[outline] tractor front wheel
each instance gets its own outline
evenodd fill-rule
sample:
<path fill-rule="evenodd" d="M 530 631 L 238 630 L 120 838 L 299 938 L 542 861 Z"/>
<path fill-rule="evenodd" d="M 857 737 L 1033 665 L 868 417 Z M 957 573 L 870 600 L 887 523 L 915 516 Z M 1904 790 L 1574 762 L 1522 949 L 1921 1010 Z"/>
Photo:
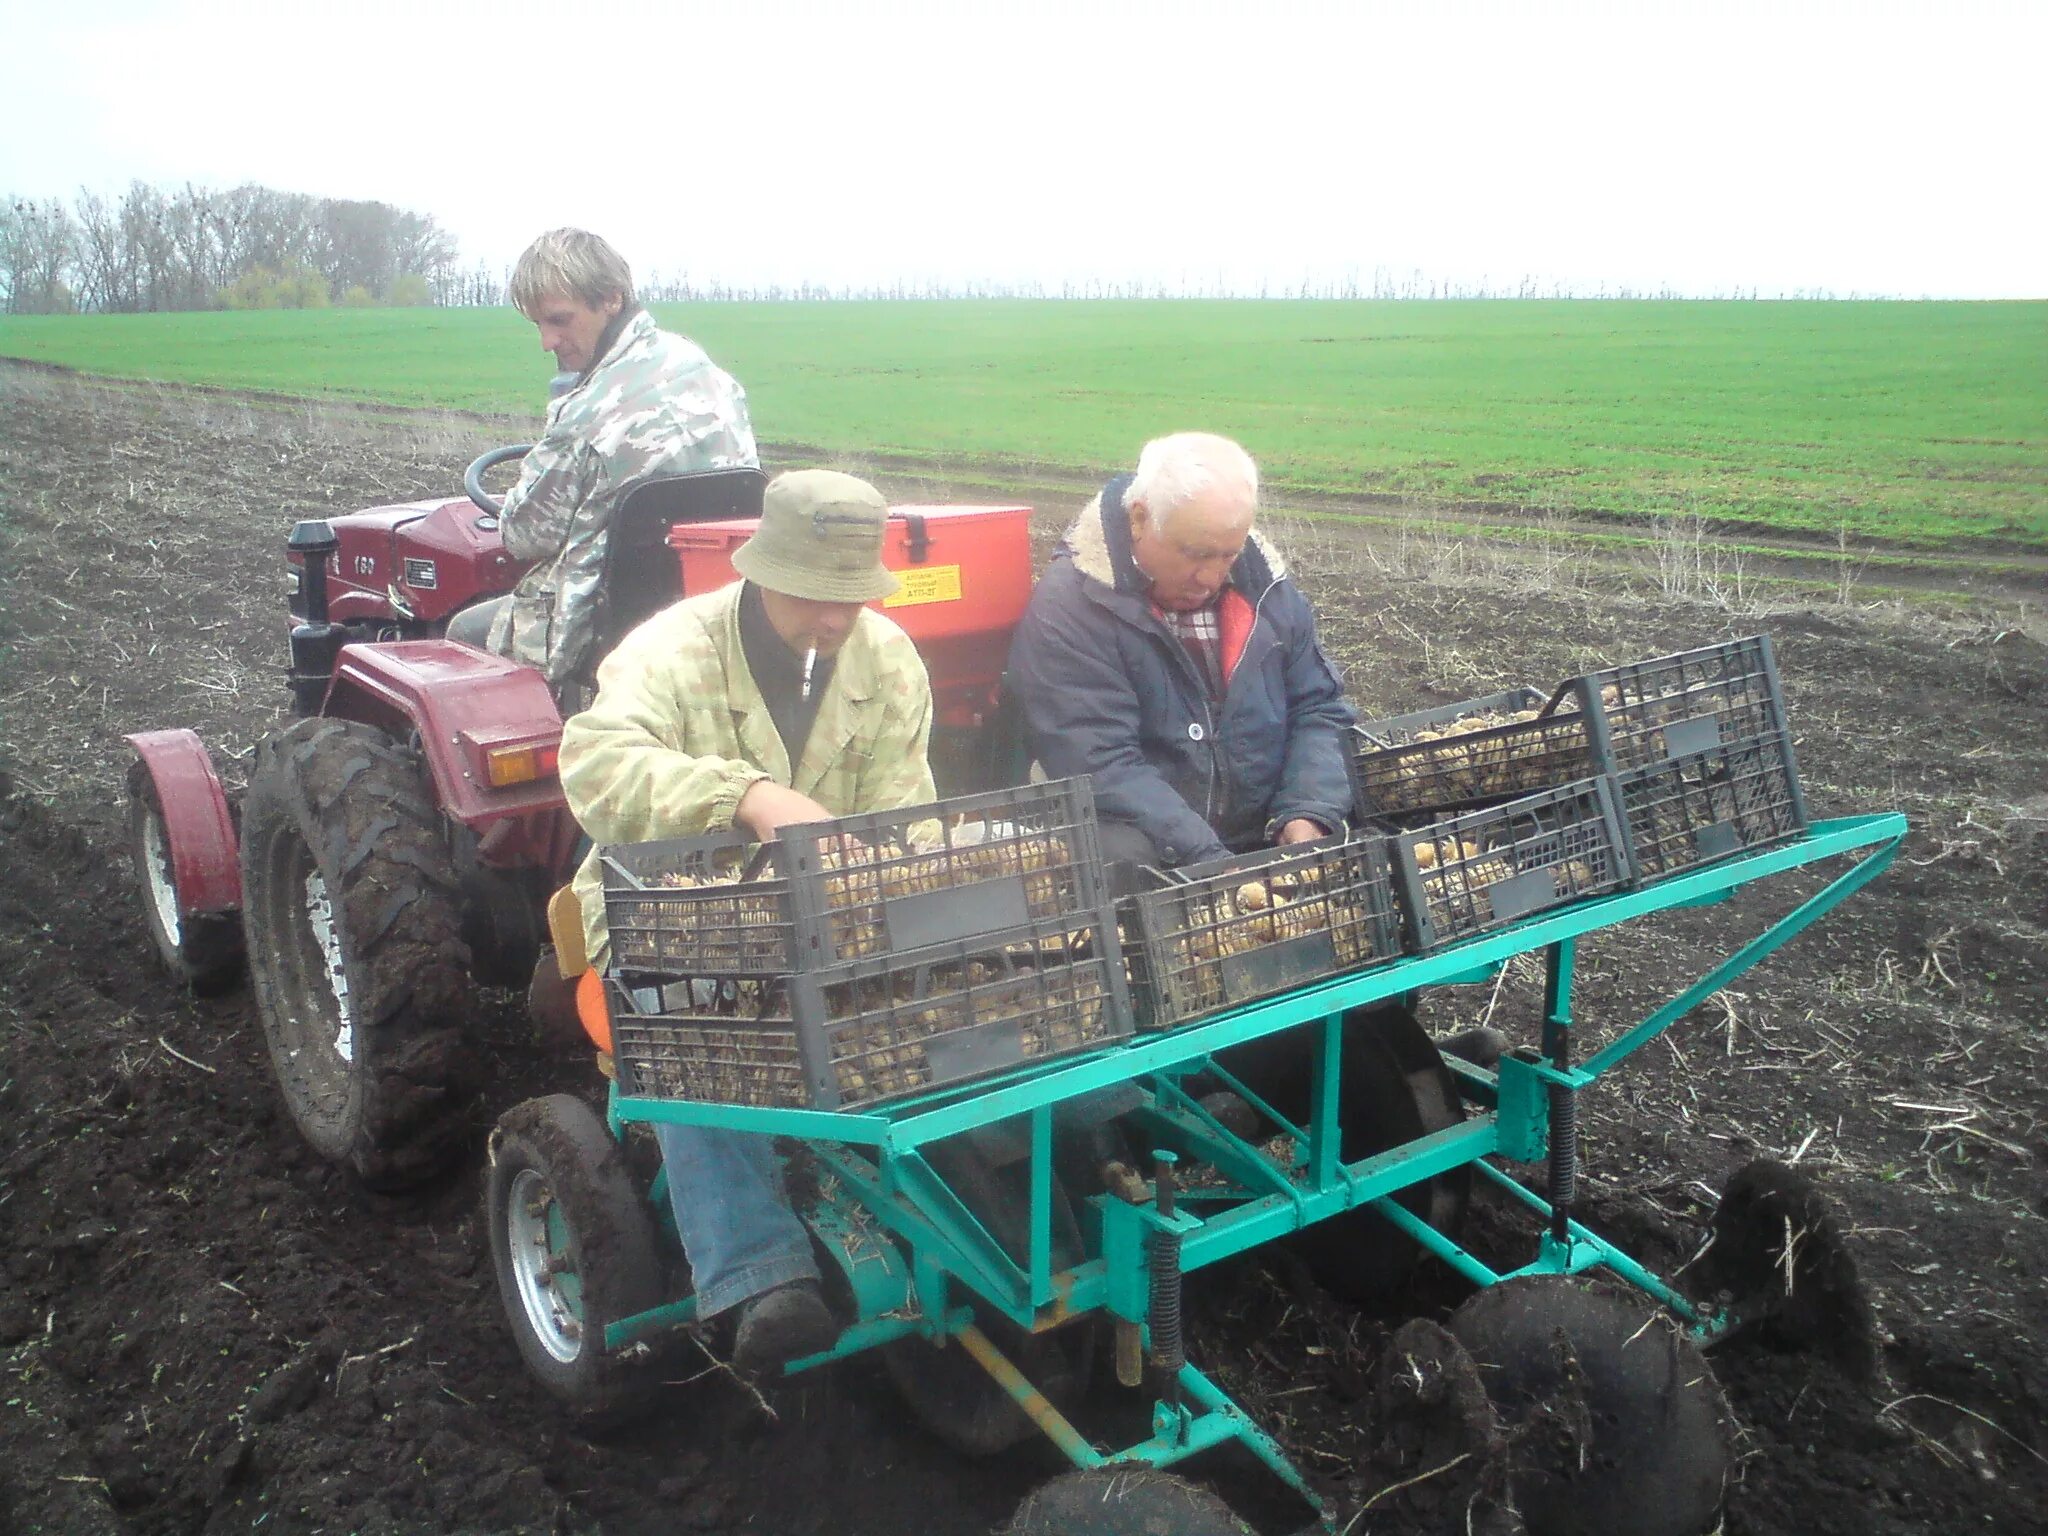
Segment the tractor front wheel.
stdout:
<path fill-rule="evenodd" d="M 549 1391 L 587 1423 L 613 1422 L 644 1402 L 655 1380 L 632 1356 L 605 1350 L 606 1326 L 652 1308 L 663 1299 L 652 1215 L 624 1159 L 623 1149 L 594 1111 L 578 1099 L 560 1094 L 521 1103 L 502 1116 L 492 1137 L 486 1199 L 489 1230 L 501 1300 L 528 1368 Z"/>
<path fill-rule="evenodd" d="M 419 760 L 381 732 L 357 723 L 315 717 L 262 741 L 244 803 L 242 838 L 243 922 L 251 979 L 280 1087 L 294 1120 L 313 1148 L 380 1190 L 404 1187 L 438 1172 L 461 1142 L 475 1072 L 463 1032 L 471 1012 L 471 989 L 456 878 Z"/>
<path fill-rule="evenodd" d="M 243 942 L 240 921 L 234 912 L 185 915 L 180 911 L 171 843 L 157 790 L 145 764 L 136 761 L 128 771 L 128 844 L 143 920 L 161 962 L 173 977 L 199 995 L 211 995 L 230 989 L 242 974 Z"/>

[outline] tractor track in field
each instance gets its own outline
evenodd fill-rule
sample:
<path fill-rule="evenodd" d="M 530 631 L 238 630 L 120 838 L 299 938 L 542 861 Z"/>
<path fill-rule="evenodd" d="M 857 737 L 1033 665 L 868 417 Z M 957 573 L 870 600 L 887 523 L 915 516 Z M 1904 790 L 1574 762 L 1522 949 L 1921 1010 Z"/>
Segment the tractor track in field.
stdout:
<path fill-rule="evenodd" d="M 1766 521 L 1662 519 L 1631 511 L 1560 510 L 1495 499 L 1439 503 L 1388 493 L 1315 491 L 1282 486 L 1267 497 L 1276 508 L 1318 521 L 1327 537 L 1354 540 L 1360 549 L 1387 542 L 1387 529 L 1408 531 L 1395 550 L 1419 544 L 1439 558 L 1456 558 L 1467 549 L 1495 551 L 1510 561 L 1547 548 L 1587 572 L 1669 572 L 1670 581 L 1732 590 L 1749 580 L 1766 596 L 1772 586 L 1833 593 L 1864 602 L 1900 594 L 2038 605 L 2048 574 L 2048 551 L 2023 541 L 1980 537 L 1898 544 L 1791 530 Z M 805 444 L 763 441 L 770 469 L 829 464 L 897 486 L 899 499 L 1018 500 L 1041 508 L 1080 507 L 1100 486 L 1094 475 L 1065 466 L 1024 461 L 933 460 L 895 453 L 846 454 Z M 263 409 L 401 431 L 423 418 L 445 424 L 444 437 L 470 436 L 487 445 L 519 439 L 533 423 L 484 411 L 420 411 L 397 405 L 191 384 L 91 379 L 97 389 L 216 402 L 233 411 Z M 0 357 L 0 368 L 58 379 L 89 379 L 68 365 Z"/>
<path fill-rule="evenodd" d="M 403 1200 L 370 1196 L 304 1149 L 282 1111 L 248 992 L 194 1000 L 155 971 L 123 853 L 123 732 L 189 724 L 214 744 L 232 788 L 252 743 L 284 718 L 282 536 L 294 515 L 455 491 L 461 467 L 502 429 L 484 420 L 255 405 L 224 394 L 113 387 L 39 370 L 0 369 L 0 1181 L 0 1533 L 727 1532 L 980 1535 L 1056 1468 L 1039 1446 L 968 1465 L 915 1429 L 878 1368 L 857 1360 L 770 1395 L 773 1422 L 721 1376 L 685 1363 L 656 1413 L 604 1439 L 578 1435 L 527 1382 L 496 1297 L 479 1204 L 484 1121 L 531 1093 L 599 1090 L 586 1053 L 534 1046 L 517 997 L 495 994 L 476 1041 L 488 1073 L 470 1156 L 449 1180 Z M 1589 1218 L 1667 1272 L 1686 1263 L 1722 1178 L 1753 1154 L 1797 1155 L 1834 1203 L 1881 1329 L 1877 1379 L 1859 1384 L 1822 1359 L 1737 1343 L 1712 1356 L 1737 1422 L 1739 1462 L 1723 1528 L 1732 1536 L 2036 1532 L 2048 1493 L 2048 1099 L 2038 1027 L 2048 1005 L 2048 666 L 2038 598 L 1963 590 L 1948 604 L 1757 605 L 1703 588 L 1690 597 L 1506 548 L 1483 560 L 1368 522 L 1324 538 L 1330 519 L 1276 520 L 1362 712 L 1381 715 L 1765 629 L 1775 637 L 1810 800 L 1821 815 L 1902 808 L 1914 827 L 1895 869 L 1586 1097 Z M 1275 1431 L 1337 1507 L 1356 1535 L 1464 1530 L 1463 1511 L 1384 1462 L 1373 1389 L 1390 1322 L 1347 1312 L 1279 1255 L 1206 1273 L 1190 1290 L 1191 1355 Z M 1810 874 L 1581 949 L 1587 1044 L 1666 993 L 1645 978 L 1702 971 L 1819 880 Z M 1036 499 L 1041 554 L 1091 487 L 1064 476 L 980 471 L 951 481 L 878 463 L 869 469 L 894 499 Z M 1444 989 L 1424 1019 L 1447 1030 L 1487 1013 L 1515 1039 L 1534 1038 L 1541 978 L 1512 971 L 1501 989 Z M 1262 1521 L 1285 1514 L 1240 1467 L 1195 1464 Z M 1528 1234 L 1483 1205 L 1472 1241 L 1510 1256 Z M 1418 1286 L 1412 1309 L 1439 1317 L 1459 1295 L 1442 1273 Z"/>

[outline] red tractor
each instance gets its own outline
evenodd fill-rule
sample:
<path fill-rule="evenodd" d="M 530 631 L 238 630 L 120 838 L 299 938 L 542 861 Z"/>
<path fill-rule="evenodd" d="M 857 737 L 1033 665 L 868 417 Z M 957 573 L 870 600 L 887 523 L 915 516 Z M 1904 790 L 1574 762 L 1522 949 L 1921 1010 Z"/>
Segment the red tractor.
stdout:
<path fill-rule="evenodd" d="M 469 466 L 465 499 L 412 502 L 294 526 L 286 547 L 296 571 L 289 681 L 297 720 L 258 743 L 238 815 L 195 732 L 172 729 L 130 736 L 139 759 L 129 771 L 131 850 L 147 925 L 168 968 L 199 992 L 231 986 L 246 964 L 284 1098 L 310 1144 L 375 1187 L 398 1188 L 435 1171 L 458 1145 L 474 1074 L 466 1036 L 477 985 L 526 985 L 546 938 L 546 902 L 573 874 L 581 840 L 558 783 L 559 703 L 539 671 L 442 636 L 457 611 L 510 590 L 526 568 L 505 553 L 482 472 L 526 449 L 498 448 Z M 921 647 L 939 708 L 933 759 L 946 793 L 989 782 L 1003 658 L 1030 591 L 1028 507 L 897 507 L 884 560 L 903 574 L 903 589 L 883 604 Z M 743 469 L 654 480 L 635 489 L 618 508 L 609 533 L 597 656 L 661 605 L 733 580 L 729 557 L 758 519 L 764 476 Z"/>

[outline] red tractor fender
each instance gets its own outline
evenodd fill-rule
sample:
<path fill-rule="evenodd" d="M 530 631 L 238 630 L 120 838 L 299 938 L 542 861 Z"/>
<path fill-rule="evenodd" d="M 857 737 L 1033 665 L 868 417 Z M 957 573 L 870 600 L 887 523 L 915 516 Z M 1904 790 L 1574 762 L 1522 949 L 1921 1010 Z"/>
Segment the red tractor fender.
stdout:
<path fill-rule="evenodd" d="M 176 896 L 181 916 L 236 913 L 242 904 L 237 836 L 225 793 L 203 741 L 190 729 L 168 729 L 127 735 L 124 739 L 133 747 L 155 793 L 165 837 L 169 843 Z"/>
<path fill-rule="evenodd" d="M 437 639 L 342 647 L 322 713 L 371 725 L 400 738 L 416 731 L 443 813 L 472 827 L 566 808 L 553 761 L 561 734 L 561 717 L 543 674 L 535 669 L 461 643 Z M 492 754 L 531 748 L 545 765 L 541 776 L 493 788 L 490 773 Z"/>

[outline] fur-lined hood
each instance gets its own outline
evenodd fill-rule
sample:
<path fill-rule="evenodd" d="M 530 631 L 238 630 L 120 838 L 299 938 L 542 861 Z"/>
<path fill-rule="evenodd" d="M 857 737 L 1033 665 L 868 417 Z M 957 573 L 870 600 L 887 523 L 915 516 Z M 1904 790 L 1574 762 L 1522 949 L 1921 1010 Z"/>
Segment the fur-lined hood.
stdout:
<path fill-rule="evenodd" d="M 1137 568 L 1131 552 L 1128 520 L 1123 511 L 1123 497 L 1132 479 L 1127 475 L 1114 478 L 1085 508 L 1063 536 L 1060 552 L 1072 560 L 1079 573 L 1113 590 L 1143 597 L 1149 585 Z M 1287 577 L 1287 564 L 1279 548 L 1255 528 L 1230 573 L 1230 584 L 1255 603 L 1267 588 Z M 1105 498 L 1115 510 L 1114 517 L 1104 517 Z"/>

